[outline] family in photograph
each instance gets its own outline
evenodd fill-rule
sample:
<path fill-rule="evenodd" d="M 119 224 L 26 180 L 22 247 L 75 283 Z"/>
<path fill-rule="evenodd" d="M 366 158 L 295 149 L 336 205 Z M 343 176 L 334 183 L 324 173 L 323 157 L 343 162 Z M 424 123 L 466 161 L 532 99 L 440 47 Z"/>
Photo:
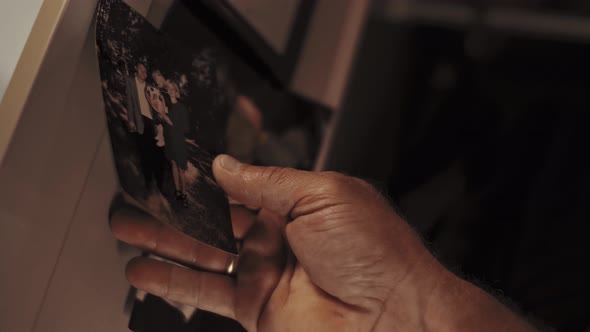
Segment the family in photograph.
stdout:
<path fill-rule="evenodd" d="M 167 79 L 159 69 L 154 67 L 148 68 L 147 62 L 138 61 L 134 67 L 134 73 L 126 79 L 127 113 L 129 131 L 135 134 L 141 160 L 140 164 L 147 188 L 152 186 L 164 195 L 168 196 L 163 186 L 163 180 L 165 172 L 164 167 L 169 167 L 172 175 L 175 188 L 174 197 L 184 205 L 188 205 L 186 181 L 186 174 L 188 159 L 188 155 L 185 136 L 188 130 L 188 110 L 181 97 L 179 82 L 172 79 Z"/>
<path fill-rule="evenodd" d="M 219 153 L 225 151 L 219 142 L 223 141 L 226 120 L 219 114 L 226 114 L 228 106 L 210 102 L 218 99 L 219 92 L 216 76 L 198 76 L 202 69 L 193 63 L 195 58 L 203 59 L 201 66 L 210 67 L 209 73 L 215 73 L 215 61 L 223 58 L 223 52 L 213 52 L 211 57 L 201 57 L 212 47 L 207 43 L 187 43 L 174 38 L 181 35 L 161 32 L 142 16 L 121 0 L 101 0 L 97 9 L 96 39 L 97 53 L 104 104 L 114 164 L 125 200 L 152 216 L 157 220 L 197 240 L 228 252 L 235 253 L 237 249 L 231 226 L 229 204 L 225 193 L 215 180 L 212 170 L 213 159 Z M 202 84 L 201 78 L 209 80 L 209 84 Z"/>

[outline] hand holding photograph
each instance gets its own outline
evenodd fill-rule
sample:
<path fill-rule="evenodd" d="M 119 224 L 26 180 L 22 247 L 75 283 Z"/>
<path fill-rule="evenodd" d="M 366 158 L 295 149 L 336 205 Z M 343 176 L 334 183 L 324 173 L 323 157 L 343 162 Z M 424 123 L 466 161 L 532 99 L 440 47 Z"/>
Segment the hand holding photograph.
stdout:
<path fill-rule="evenodd" d="M 198 91 L 201 85 L 190 81 L 208 73 L 199 72 L 198 56 L 192 57 L 197 53 L 163 35 L 144 18 L 120 0 L 102 0 L 97 8 L 96 39 L 105 107 L 115 163 L 121 185 L 125 193 L 140 207 L 157 219 L 200 241 L 233 254 L 237 253 L 231 225 L 228 201 L 223 191 L 217 184 L 212 174 L 211 164 L 216 154 L 221 153 L 224 131 L 207 131 L 208 137 L 201 139 L 203 132 L 197 132 L 199 126 L 192 126 L 190 119 L 198 119 L 200 125 L 212 128 L 224 128 L 223 120 L 215 116 L 197 95 L 211 92 Z"/>
<path fill-rule="evenodd" d="M 132 1 L 148 11 L 145 18 L 121 0 L 100 0 L 97 13 L 96 39 L 105 107 L 115 163 L 122 189 L 134 203 L 163 223 L 168 224 L 200 241 L 233 254 L 240 249 L 233 237 L 227 198 L 212 176 L 211 162 L 218 153 L 227 153 L 243 162 L 257 165 L 290 167 L 309 170 L 313 169 L 331 112 L 324 106 L 295 95 L 276 82 L 259 61 L 253 61 L 247 47 L 256 47 L 257 43 L 240 43 L 227 29 L 233 25 L 215 17 L 216 11 L 209 8 L 228 5 L 223 1 L 180 0 L 166 1 L 169 7 L 149 6 L 150 0 Z M 243 331 L 238 322 L 137 291 L 128 328 L 136 332 Z M 157 16 L 157 28 L 151 24 Z"/>

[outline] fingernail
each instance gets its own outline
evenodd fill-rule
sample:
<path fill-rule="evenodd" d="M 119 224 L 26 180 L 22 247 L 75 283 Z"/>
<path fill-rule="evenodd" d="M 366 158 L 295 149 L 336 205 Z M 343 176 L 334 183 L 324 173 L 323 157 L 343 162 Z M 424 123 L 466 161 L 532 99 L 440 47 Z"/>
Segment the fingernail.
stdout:
<path fill-rule="evenodd" d="M 220 164 L 222 168 L 231 173 L 234 173 L 238 171 L 241 165 L 239 161 L 232 157 L 227 155 L 224 155 L 220 157 Z"/>

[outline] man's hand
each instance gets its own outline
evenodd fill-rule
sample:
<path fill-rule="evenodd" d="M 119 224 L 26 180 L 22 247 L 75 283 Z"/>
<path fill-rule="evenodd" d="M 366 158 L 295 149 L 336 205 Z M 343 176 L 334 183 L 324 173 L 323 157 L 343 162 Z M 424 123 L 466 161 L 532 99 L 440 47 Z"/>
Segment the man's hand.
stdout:
<path fill-rule="evenodd" d="M 493 330 L 497 324 L 476 320 L 477 325 L 472 325 L 473 315 L 466 316 L 461 310 L 473 299 L 480 300 L 483 308 L 499 314 L 505 327 L 527 327 L 519 319 L 476 288 L 461 281 L 445 270 L 427 251 L 410 228 L 395 212 L 384 198 L 366 182 L 334 173 L 316 173 L 277 168 L 257 167 L 241 164 L 226 155 L 215 159 L 213 168 L 216 179 L 232 199 L 243 206 L 232 206 L 232 218 L 236 238 L 243 239 L 235 278 L 221 275 L 229 262 L 227 254 L 197 242 L 149 218 L 123 211 L 113 216 L 112 229 L 118 239 L 196 268 L 201 271 L 138 257 L 127 266 L 127 277 L 135 287 L 157 295 L 236 319 L 249 331 L 402 331 L 461 329 Z M 505 325 L 507 321 L 518 325 Z"/>

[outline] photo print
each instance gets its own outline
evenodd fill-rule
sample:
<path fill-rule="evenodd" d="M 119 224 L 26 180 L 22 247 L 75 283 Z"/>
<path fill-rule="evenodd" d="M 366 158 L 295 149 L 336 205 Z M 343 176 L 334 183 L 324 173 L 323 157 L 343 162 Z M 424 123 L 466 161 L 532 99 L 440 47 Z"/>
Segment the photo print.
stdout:
<path fill-rule="evenodd" d="M 179 0 L 170 2 L 170 6 L 150 14 L 162 18 L 157 29 L 121 0 L 100 0 L 97 17 L 97 40 L 104 98 L 116 165 L 122 188 L 149 212 L 197 239 L 228 251 L 234 251 L 225 196 L 211 175 L 211 162 L 218 153 L 227 153 L 244 162 L 258 165 L 288 167 L 313 170 L 332 111 L 323 106 L 292 93 L 269 78 L 234 40 L 227 37 L 227 26 L 222 22 L 214 20 L 211 12 L 198 0 Z M 129 323 L 131 331 L 209 332 L 215 331 L 242 332 L 241 324 L 217 315 L 167 301 L 158 297 L 138 291 Z M 184 160 L 177 160 L 176 149 L 183 136 L 159 114 L 169 112 L 177 85 L 180 94 L 175 100 L 182 102 L 186 110 L 168 117 L 172 123 L 179 122 L 184 136 L 188 153 L 185 175 L 186 200 L 178 194 L 172 160 L 178 165 Z M 144 127 L 141 135 L 135 116 L 147 102 L 152 112 L 144 115 Z M 145 122 L 150 124 L 151 132 L 146 136 Z M 165 152 L 169 140 L 174 150 Z"/>
<path fill-rule="evenodd" d="M 237 254 L 231 224 L 228 200 L 214 179 L 211 166 L 216 155 L 223 152 L 224 120 L 213 113 L 210 102 L 217 103 L 218 108 L 223 108 L 223 96 L 192 80 L 206 79 L 207 72 L 201 70 L 192 50 L 155 29 L 147 20 L 120 0 L 101 0 L 97 12 L 96 35 L 97 49 L 105 108 L 116 168 L 123 191 L 138 205 L 155 218 L 198 240 L 231 253 Z"/>

